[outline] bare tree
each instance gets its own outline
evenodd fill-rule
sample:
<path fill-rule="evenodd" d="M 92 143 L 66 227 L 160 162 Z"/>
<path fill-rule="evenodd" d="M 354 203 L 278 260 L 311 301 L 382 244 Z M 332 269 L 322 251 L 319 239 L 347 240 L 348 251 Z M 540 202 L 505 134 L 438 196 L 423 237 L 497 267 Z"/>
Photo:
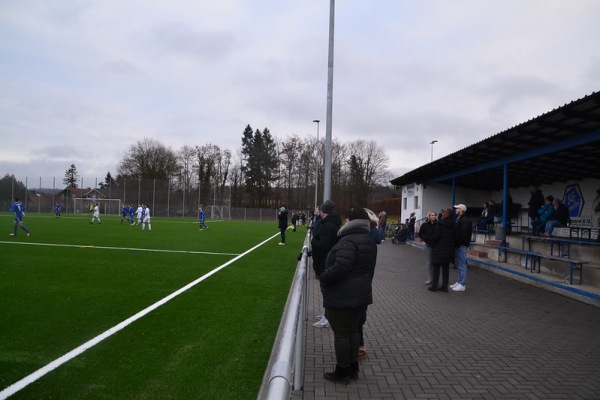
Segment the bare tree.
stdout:
<path fill-rule="evenodd" d="M 118 166 L 118 171 L 120 175 L 134 177 L 141 179 L 167 179 L 177 174 L 179 170 L 176 154 L 171 149 L 152 139 L 146 138 L 131 146 L 128 152 Z"/>

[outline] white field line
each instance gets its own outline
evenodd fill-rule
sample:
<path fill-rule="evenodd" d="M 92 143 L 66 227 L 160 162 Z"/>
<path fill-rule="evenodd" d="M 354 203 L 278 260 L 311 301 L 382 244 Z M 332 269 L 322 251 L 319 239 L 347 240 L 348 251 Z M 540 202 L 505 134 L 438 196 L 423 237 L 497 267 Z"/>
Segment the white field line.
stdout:
<path fill-rule="evenodd" d="M 22 242 L 0 241 L 0 244 L 28 245 L 37 246 L 64 247 L 70 247 L 92 249 L 117 250 L 137 251 L 144 252 L 154 252 L 177 253 L 192 254 L 215 255 L 237 256 L 237 253 L 228 253 L 206 252 L 196 251 L 178 250 L 156 249 L 139 248 L 117 247 L 96 246 L 92 245 L 83 245 L 61 244 L 42 243 L 28 242 Z"/>
<path fill-rule="evenodd" d="M 24 378 L 9 386 L 0 392 L 0 400 L 6 399 L 60 366 L 81 354 L 87 350 L 111 336 L 181 294 L 185 292 L 216 273 L 268 242 L 280 234 L 278 233 L 253 247 L 183 287 L 141 311 L 74 349 Z"/>

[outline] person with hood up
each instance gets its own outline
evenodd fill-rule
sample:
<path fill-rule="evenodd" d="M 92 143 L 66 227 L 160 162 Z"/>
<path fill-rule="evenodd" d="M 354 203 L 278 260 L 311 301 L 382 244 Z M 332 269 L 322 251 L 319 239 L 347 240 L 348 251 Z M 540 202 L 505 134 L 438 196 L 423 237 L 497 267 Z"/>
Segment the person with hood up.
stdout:
<path fill-rule="evenodd" d="M 325 269 L 319 276 L 326 316 L 334 333 L 334 344 L 336 359 L 336 366 L 335 370 L 324 375 L 325 379 L 333 382 L 348 383 L 349 379 L 358 379 L 359 365 L 358 359 L 359 341 L 359 333 L 357 327 L 359 321 L 361 306 L 372 304 L 372 288 L 371 281 L 376 262 L 375 251 L 375 246 L 370 236 L 370 218 L 365 208 L 353 208 L 346 215 L 347 223 L 338 231 L 338 241 L 328 254 Z"/>

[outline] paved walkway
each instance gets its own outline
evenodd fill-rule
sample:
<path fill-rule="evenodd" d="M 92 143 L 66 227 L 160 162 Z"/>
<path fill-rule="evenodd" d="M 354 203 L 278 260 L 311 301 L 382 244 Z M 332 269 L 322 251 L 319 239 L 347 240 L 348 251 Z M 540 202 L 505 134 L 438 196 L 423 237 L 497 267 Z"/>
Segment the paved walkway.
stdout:
<path fill-rule="evenodd" d="M 469 269 L 466 293 L 432 293 L 427 290 L 423 251 L 419 248 L 387 241 L 380 246 L 374 282 L 374 304 L 369 308 L 365 334 L 368 359 L 362 362 L 358 381 L 345 385 L 324 381 L 323 374 L 334 369 L 333 335 L 330 328 L 313 328 L 311 319 L 306 322 L 305 379 L 303 391 L 294 392 L 293 399 L 581 399 L 600 399 L 600 309 L 596 307 L 475 267 Z M 322 302 L 317 280 L 312 273 L 309 282 L 309 317 L 320 313 Z M 450 269 L 451 284 L 456 280 L 456 270 Z"/>

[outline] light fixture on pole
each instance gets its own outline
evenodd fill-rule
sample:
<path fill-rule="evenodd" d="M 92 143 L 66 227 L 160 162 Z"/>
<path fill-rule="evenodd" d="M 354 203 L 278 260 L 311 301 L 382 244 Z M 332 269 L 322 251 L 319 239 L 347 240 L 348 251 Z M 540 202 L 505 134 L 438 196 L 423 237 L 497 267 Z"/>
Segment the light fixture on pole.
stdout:
<path fill-rule="evenodd" d="M 317 153 L 315 173 L 315 194 L 314 198 L 315 204 L 315 208 L 318 207 L 318 197 L 317 199 L 318 191 L 318 182 L 319 162 L 319 126 L 320 120 L 313 120 L 314 123 L 317 123 Z"/>
<path fill-rule="evenodd" d="M 434 140 L 430 142 L 431 146 L 431 163 L 433 160 L 433 145 L 439 141 L 436 140 Z"/>

